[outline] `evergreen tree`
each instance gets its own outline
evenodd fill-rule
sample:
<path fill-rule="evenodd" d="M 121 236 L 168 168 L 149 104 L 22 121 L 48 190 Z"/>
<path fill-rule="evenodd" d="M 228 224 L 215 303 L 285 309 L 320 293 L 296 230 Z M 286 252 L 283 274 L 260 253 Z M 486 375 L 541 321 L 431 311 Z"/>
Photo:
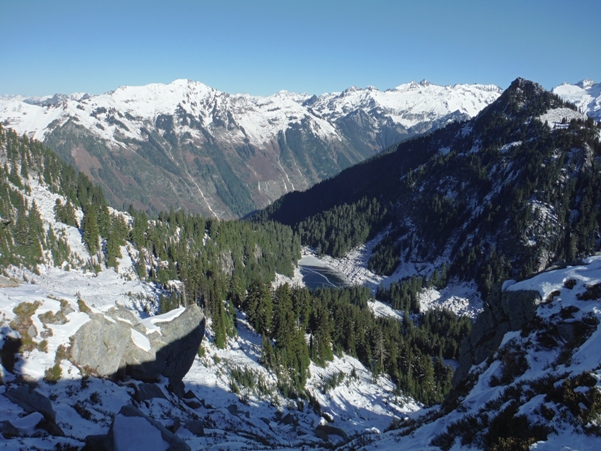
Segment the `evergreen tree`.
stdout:
<path fill-rule="evenodd" d="M 99 241 L 100 237 L 98 225 L 96 212 L 94 208 L 90 206 L 88 206 L 85 211 L 85 213 L 82 224 L 83 232 L 83 240 L 87 247 L 89 251 L 92 255 L 96 253 L 99 249 Z"/>

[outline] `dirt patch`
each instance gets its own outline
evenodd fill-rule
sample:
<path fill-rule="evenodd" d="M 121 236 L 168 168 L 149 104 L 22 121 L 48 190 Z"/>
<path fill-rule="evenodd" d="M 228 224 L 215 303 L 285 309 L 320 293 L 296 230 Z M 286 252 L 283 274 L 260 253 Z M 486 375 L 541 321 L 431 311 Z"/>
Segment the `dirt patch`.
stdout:
<path fill-rule="evenodd" d="M 71 154 L 78 168 L 91 179 L 95 179 L 94 178 L 91 173 L 91 169 L 94 168 L 101 169 L 102 165 L 98 159 L 90 154 L 84 146 L 80 144 L 72 149 Z"/>
<path fill-rule="evenodd" d="M 0 288 L 11 288 L 18 287 L 19 283 L 18 282 L 14 280 L 1 275 L 0 276 Z"/>

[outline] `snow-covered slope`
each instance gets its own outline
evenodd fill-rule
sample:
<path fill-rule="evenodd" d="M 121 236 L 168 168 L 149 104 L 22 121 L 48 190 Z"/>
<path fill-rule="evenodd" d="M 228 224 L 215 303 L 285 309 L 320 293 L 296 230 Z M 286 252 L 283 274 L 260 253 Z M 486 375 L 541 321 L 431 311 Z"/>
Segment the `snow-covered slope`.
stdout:
<path fill-rule="evenodd" d="M 393 90 L 381 91 L 374 88 L 351 88 L 341 93 L 312 96 L 282 91 L 267 97 L 224 93 L 198 82 L 180 79 L 168 84 L 152 84 L 145 86 L 125 86 L 101 95 L 75 94 L 38 98 L 0 97 L 0 123 L 44 142 L 103 187 L 111 201 L 118 206 L 131 203 L 140 208 L 167 209 L 173 205 L 219 217 L 241 216 L 274 200 L 291 190 L 303 190 L 353 164 L 357 163 L 402 140 L 444 125 L 450 121 L 467 119 L 495 100 L 502 93 L 499 87 L 478 85 L 437 86 L 426 82 L 402 85 Z"/>
<path fill-rule="evenodd" d="M 595 83 L 593 80 L 585 79 L 575 84 L 564 83 L 551 91 L 564 99 L 576 105 L 580 111 L 585 113 L 589 116 L 594 118 L 598 121 L 601 120 L 601 83 Z"/>
<path fill-rule="evenodd" d="M 177 420 L 181 426 L 175 432 L 193 449 L 207 449 L 212 446 L 231 449 L 298 448 L 304 446 L 321 449 L 327 442 L 338 443 L 358 434 L 385 430 L 395 418 L 418 417 L 422 409 L 413 400 L 395 394 L 395 385 L 385 377 L 376 378 L 355 359 L 347 356 L 337 357 L 323 369 L 312 364 L 306 390 L 314 396 L 313 407 L 305 401 L 282 398 L 277 392 L 275 375 L 259 364 L 261 337 L 253 332 L 243 314 L 238 317 L 238 337 L 229 340 L 227 348 L 221 351 L 212 344 L 210 326 L 203 342 L 204 356 L 196 358 L 184 381 L 188 393 L 187 403 L 168 392 L 166 380 L 157 383 L 160 395 L 141 401 L 138 395 L 145 385 L 134 381 L 122 384 L 92 377 L 82 379 L 84 370 L 57 356 L 80 327 L 91 319 L 80 308 L 77 300 L 82 299 L 95 313 L 104 312 L 117 304 L 126 306 L 136 315 L 144 317 L 154 310 L 157 293 L 153 286 L 121 275 L 112 270 L 105 270 L 96 275 L 75 270 L 69 272 L 42 267 L 39 275 L 26 271 L 11 271 L 11 275 L 29 280 L 14 288 L 0 288 L 0 313 L 2 317 L 2 346 L 9 338 L 18 336 L 11 326 L 16 317 L 15 308 L 26 303 L 37 305 L 30 314 L 35 333 L 30 334 L 35 346 L 33 350 L 24 352 L 15 375 L 1 367 L 4 386 L 0 387 L 0 421 L 8 421 L 17 428 L 21 437 L 5 442 L 10 446 L 30 448 L 52 449 L 59 443 L 82 447 L 87 435 L 106 434 L 113 418 L 125 404 L 135 404 L 143 413 L 169 427 Z M 29 412 L 8 400 L 3 394 L 17 386 L 20 377 L 35 382 L 37 392 L 51 400 L 56 416 L 56 423 L 65 433 L 65 437 L 47 435 L 39 425 L 43 417 L 37 412 Z M 44 378 L 57 362 L 62 370 L 58 383 Z M 57 316 L 65 312 L 65 324 L 53 324 L 47 320 L 48 314 Z M 205 431 L 199 436 L 198 424 Z"/>
<path fill-rule="evenodd" d="M 276 375 L 260 364 L 261 337 L 251 329 L 244 314 L 237 314 L 238 336 L 229 339 L 226 350 L 213 345 L 214 335 L 209 324 L 202 343 L 203 355 L 196 358 L 184 380 L 187 395 L 182 400 L 169 391 L 166 379 L 151 385 L 132 380 L 121 383 L 89 376 L 89 369 L 78 367 L 70 361 L 68 350 L 77 331 L 95 317 L 114 322 L 109 312 L 115 307 L 128 309 L 150 333 L 153 322 L 168 320 L 173 312 L 157 318 L 159 298 L 162 293 L 157 284 L 140 281 L 134 268 L 137 252 L 131 244 L 124 246 L 116 269 L 82 270 L 90 258 L 79 229 L 57 221 L 53 209 L 57 199 L 66 202 L 65 198 L 53 192 L 35 176 L 24 180 L 24 195 L 29 205 L 36 205 L 45 229 L 66 237 L 72 254 L 68 270 L 41 264 L 32 271 L 12 266 L 3 268 L 0 285 L 0 432 L 8 449 L 52 449 L 64 447 L 82 448 L 88 436 L 107 434 L 112 424 L 117 437 L 121 426 L 120 412 L 123 406 L 134 406 L 147 417 L 174 431 L 192 450 L 218 447 L 232 449 L 298 448 L 304 446 L 315 448 L 329 447 L 365 433 L 380 433 L 398 418 L 419 417 L 424 409 L 412 400 L 399 394 L 394 383 L 385 376 L 376 377 L 355 358 L 341 354 L 324 367 L 310 366 L 311 376 L 306 385 L 311 401 L 284 398 L 278 389 Z M 157 429 L 141 420 L 126 420 L 145 432 L 145 440 L 157 433 Z M 34 406 L 16 401 L 10 396 L 24 396 L 25 390 L 37 401 Z M 149 343 L 143 335 L 132 331 L 133 342 L 142 349 Z M 82 213 L 77 209 L 76 214 L 80 222 Z M 11 348 L 16 342 L 21 349 Z"/>

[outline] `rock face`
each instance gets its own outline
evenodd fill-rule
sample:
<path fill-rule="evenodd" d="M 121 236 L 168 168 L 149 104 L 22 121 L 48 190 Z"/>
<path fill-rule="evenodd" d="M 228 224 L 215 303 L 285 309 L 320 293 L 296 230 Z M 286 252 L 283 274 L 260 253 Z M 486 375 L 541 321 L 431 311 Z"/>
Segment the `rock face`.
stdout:
<path fill-rule="evenodd" d="M 155 316 L 141 322 L 130 312 L 121 308 L 113 309 L 106 313 L 90 313 L 91 320 L 82 326 L 74 336 L 71 348 L 71 359 L 73 363 L 103 377 L 115 377 L 126 374 L 136 379 L 148 382 L 156 381 L 160 376 L 168 377 L 172 388 L 181 388 L 183 376 L 189 371 L 204 334 L 205 326 L 204 315 L 198 306 L 194 305 L 182 308 L 163 315 Z"/>
<path fill-rule="evenodd" d="M 465 379 L 472 365 L 476 365 L 482 362 L 494 353 L 501 343 L 505 333 L 522 329 L 526 324 L 534 319 L 537 307 L 543 301 L 538 291 L 528 290 L 516 291 L 500 290 L 491 294 L 475 324 L 470 335 L 462 345 L 459 367 L 453 376 L 453 385 L 457 386 Z"/>
<path fill-rule="evenodd" d="M 56 413 L 49 398 L 48 398 L 30 386 L 22 385 L 7 391 L 4 394 L 10 401 L 19 406 L 27 413 L 40 413 L 43 417 L 37 427 L 45 430 L 52 435 L 57 436 L 64 436 L 64 432 L 56 422 Z M 14 432 L 11 423 L 2 425 L 3 434 L 10 434 Z"/>
<path fill-rule="evenodd" d="M 101 376 L 110 376 L 117 373 L 130 336 L 130 327 L 125 323 L 111 319 L 102 314 L 90 314 L 91 320 L 82 326 L 75 335 L 71 348 L 71 360 L 78 365 Z"/>

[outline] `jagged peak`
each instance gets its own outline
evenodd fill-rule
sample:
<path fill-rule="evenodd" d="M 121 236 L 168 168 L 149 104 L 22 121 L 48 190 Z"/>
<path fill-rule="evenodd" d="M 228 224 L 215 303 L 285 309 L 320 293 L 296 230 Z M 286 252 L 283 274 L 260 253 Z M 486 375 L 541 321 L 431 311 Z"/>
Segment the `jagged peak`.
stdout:
<path fill-rule="evenodd" d="M 523 77 L 519 77 L 514 80 L 506 91 L 507 92 L 511 93 L 512 90 L 519 90 L 517 89 L 526 90 L 532 90 L 535 92 L 545 92 L 545 89 L 539 84 L 530 80 L 522 78 Z"/>
<path fill-rule="evenodd" d="M 528 104 L 530 100 L 545 94 L 550 94 L 539 84 L 524 78 L 518 77 L 511 84 L 503 93 L 496 102 L 491 105 L 492 108 L 496 103 L 504 104 L 511 100 L 517 101 L 520 108 Z"/>
<path fill-rule="evenodd" d="M 361 91 L 362 89 L 354 85 L 346 89 L 342 92 L 342 95 L 347 95 L 354 92 Z"/>
<path fill-rule="evenodd" d="M 138 96 L 145 92 L 151 93 L 154 95 L 160 95 L 166 92 L 180 92 L 184 93 L 189 92 L 202 93 L 217 92 L 215 89 L 198 81 L 194 81 L 189 79 L 177 79 L 167 84 L 161 83 L 152 83 L 138 86 L 128 85 L 123 85 L 112 91 L 107 92 L 106 95 L 111 96 L 126 96 L 133 95 Z"/>
<path fill-rule="evenodd" d="M 583 89 L 588 89 L 595 85 L 596 84 L 594 80 L 585 78 L 577 83 L 575 85 Z"/>

